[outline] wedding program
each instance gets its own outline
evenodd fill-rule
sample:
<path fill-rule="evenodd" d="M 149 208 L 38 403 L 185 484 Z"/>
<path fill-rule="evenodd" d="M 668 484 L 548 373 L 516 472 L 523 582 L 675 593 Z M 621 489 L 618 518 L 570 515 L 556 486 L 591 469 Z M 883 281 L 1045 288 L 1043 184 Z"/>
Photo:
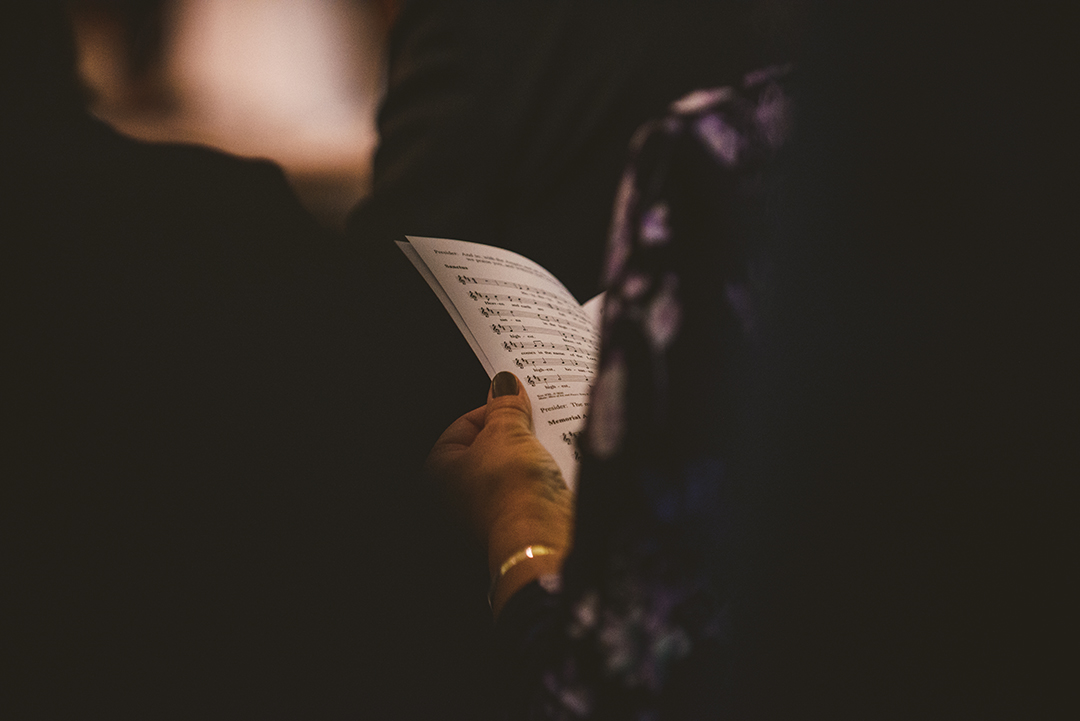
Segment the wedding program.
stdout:
<path fill-rule="evenodd" d="M 533 420 L 537 438 L 551 452 L 571 489 L 575 488 L 578 463 L 577 439 L 588 415 L 589 394 L 598 359 L 601 295 L 581 305 L 553 274 L 527 258 L 502 248 L 455 240 L 411 237 L 398 245 L 431 286 L 471 346 L 490 377 L 503 370 L 513 371 L 527 386 L 533 409 Z"/>

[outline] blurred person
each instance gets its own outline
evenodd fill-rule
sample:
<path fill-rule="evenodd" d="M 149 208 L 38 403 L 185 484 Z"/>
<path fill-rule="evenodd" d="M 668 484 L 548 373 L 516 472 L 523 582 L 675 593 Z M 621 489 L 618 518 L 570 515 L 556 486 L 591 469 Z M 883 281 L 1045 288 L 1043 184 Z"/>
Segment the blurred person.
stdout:
<path fill-rule="evenodd" d="M 509 248 L 535 260 L 561 278 L 581 301 L 596 293 L 602 247 L 627 145 L 635 128 L 691 89 L 737 81 L 747 64 L 761 64 L 743 56 L 756 44 L 747 3 L 692 4 L 534 2 L 530 3 L 412 1 L 401 3 L 391 28 L 388 88 L 379 113 L 380 142 L 376 152 L 373 193 L 355 209 L 349 236 L 371 252 L 403 234 L 446 236 Z"/>
<path fill-rule="evenodd" d="M 689 98 L 645 132 L 632 157 L 630 201 L 617 210 L 605 275 L 609 284 L 600 371 L 593 393 L 577 499 L 568 498 L 549 457 L 531 435 L 527 391 L 510 374 L 494 378 L 486 404 L 452 424 L 429 455 L 429 466 L 489 552 L 506 718 L 842 718 L 1068 718 L 1072 591 L 1067 588 L 1069 496 L 1075 474 L 1075 285 L 1063 168 L 1069 121 L 1059 60 L 1068 40 L 1057 8 L 1014 5 L 971 16 L 964 3 L 888 3 L 873 6 L 830 7 L 815 15 L 808 52 L 768 112 L 767 95 L 729 89 Z M 771 155 L 772 124 L 786 116 L 791 111 L 790 137 Z"/>
<path fill-rule="evenodd" d="M 783 66 L 754 71 L 740 86 L 700 90 L 674 103 L 667 116 L 645 125 L 635 137 L 616 205 L 604 272 L 606 291 L 599 366 L 590 400 L 578 494 L 572 495 L 553 460 L 532 434 L 530 401 L 524 385 L 508 372 L 495 376 L 487 404 L 452 424 L 432 449 L 427 466 L 487 551 L 497 634 L 502 718 L 724 718 L 732 709 L 732 667 L 736 642 L 732 611 L 741 581 L 740 536 L 747 521 L 744 444 L 748 363 L 760 341 L 758 297 L 767 211 L 777 191 L 769 171 L 789 140 L 794 118 Z"/>
<path fill-rule="evenodd" d="M 400 4 L 390 31 L 387 91 L 378 118 L 379 142 L 374 160 L 372 193 L 355 208 L 346 231 L 346 252 L 357 256 L 366 275 L 357 281 L 371 290 L 375 336 L 396 338 L 379 356 L 388 373 L 425 382 L 383 385 L 386 425 L 396 428 L 402 478 L 417 478 L 424 457 L 442 430 L 489 385 L 479 363 L 424 282 L 391 241 L 407 234 L 446 237 L 491 244 L 521 253 L 549 268 L 581 302 L 597 292 L 603 247 L 628 144 L 635 128 L 692 88 L 735 82 L 774 53 L 754 26 L 753 8 L 744 3 L 576 2 L 437 2 L 414 0 Z M 478 708 L 495 696 L 486 662 L 490 612 L 476 588 L 486 587 L 485 560 L 436 514 L 426 525 L 431 545 L 448 549 L 437 561 L 421 553 L 414 561 L 419 569 L 437 565 L 442 593 L 430 599 L 431 637 L 448 637 L 426 654 L 431 676 L 454 675 L 458 689 L 473 686 Z"/>
<path fill-rule="evenodd" d="M 393 367 L 419 370 L 429 347 L 461 347 L 461 354 L 446 354 L 430 390 L 415 399 L 431 411 L 431 427 L 425 429 L 432 441 L 474 390 L 484 388 L 486 379 L 419 280 L 391 241 L 407 234 L 454 238 L 504 247 L 534 259 L 561 279 L 581 302 L 596 294 L 603 244 L 628 141 L 636 128 L 690 89 L 736 82 L 746 70 L 765 64 L 778 50 L 769 46 L 754 8 L 742 2 L 716 4 L 527 2 L 435 2 L 416 0 L 399 4 L 390 32 L 388 88 L 378 118 L 379 142 L 374 160 L 372 193 L 355 208 L 345 236 L 351 251 L 364 258 L 387 313 L 410 307 L 410 325 L 424 342 L 396 347 Z M 422 458 L 430 443 L 420 446 L 415 457 Z"/>
<path fill-rule="evenodd" d="M 335 245 L 298 203 L 277 166 L 192 146 L 142 143 L 122 136 L 87 113 L 62 2 L 34 2 L 7 10 L 0 34 L 3 122 L 0 144 L 0 205 L 4 234 L 0 266 L 4 338 L 3 435 L 0 469 L 3 485 L 5 687 L 0 714 L 9 718 L 186 718 L 223 715 L 266 718 L 370 711 L 381 693 L 394 617 L 389 614 L 392 556 L 375 556 L 364 549 L 392 547 L 395 492 L 364 440 L 379 421 L 364 397 L 366 343 L 342 301 Z"/>

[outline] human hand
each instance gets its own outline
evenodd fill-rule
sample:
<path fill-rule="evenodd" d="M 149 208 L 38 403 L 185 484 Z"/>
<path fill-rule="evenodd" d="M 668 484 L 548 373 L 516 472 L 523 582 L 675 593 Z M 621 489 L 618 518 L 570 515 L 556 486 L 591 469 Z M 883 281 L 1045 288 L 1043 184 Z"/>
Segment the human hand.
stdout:
<path fill-rule="evenodd" d="M 559 552 L 514 565 L 499 582 L 493 603 L 495 610 L 518 588 L 542 573 L 557 571 L 570 544 L 573 512 L 573 498 L 554 460 L 533 434 L 531 404 L 523 386 L 512 373 L 503 372 L 496 375 L 489 390 L 487 404 L 459 418 L 439 438 L 429 455 L 426 466 L 428 472 L 443 488 L 452 504 L 479 540 L 487 547 L 490 569 L 494 576 L 503 562 L 529 545 L 544 545 Z"/>

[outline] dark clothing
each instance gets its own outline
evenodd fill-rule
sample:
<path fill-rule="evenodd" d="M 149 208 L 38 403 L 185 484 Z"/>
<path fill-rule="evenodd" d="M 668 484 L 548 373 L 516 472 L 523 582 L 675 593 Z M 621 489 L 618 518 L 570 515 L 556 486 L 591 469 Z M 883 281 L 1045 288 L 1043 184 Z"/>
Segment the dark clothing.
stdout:
<path fill-rule="evenodd" d="M 345 254 L 302 209 L 277 167 L 197 147 L 148 144 L 126 138 L 82 113 L 44 113 L 42 122 L 15 124 L 3 138 L 2 172 L 4 380 L 1 524 L 10 613 L 2 621 L 15 691 L 0 700 L 1 713 L 16 718 L 418 718 L 442 712 L 474 717 L 491 695 L 481 670 L 488 608 L 467 606 L 453 589 L 487 583 L 482 563 L 474 579 L 463 561 L 476 551 L 453 533 L 437 501 L 413 474 L 428 450 L 411 445 L 395 389 L 421 387 L 383 364 L 400 318 L 373 315 L 366 266 Z M 424 693 L 403 692 L 403 686 L 422 683 Z"/>
<path fill-rule="evenodd" d="M 346 235 L 350 250 L 362 257 L 383 334 L 397 339 L 380 358 L 389 370 L 419 382 L 387 387 L 394 401 L 382 404 L 403 416 L 389 425 L 411 429 L 401 441 L 403 456 L 422 459 L 448 424 L 485 397 L 488 378 L 444 310 L 392 241 L 409 234 L 445 237 L 496 245 L 528 256 L 555 274 L 581 302 L 598 293 L 601 257 L 611 221 L 611 209 L 632 133 L 641 123 L 662 113 L 669 103 L 692 88 L 737 81 L 745 64 L 747 6 L 741 3 L 604 2 L 452 2 L 415 0 L 405 3 L 391 33 L 388 90 L 379 117 L 380 144 L 374 160 L 373 192 L 354 212 Z"/>
<path fill-rule="evenodd" d="M 759 308 L 754 308 L 762 269 L 753 254 L 760 249 L 764 214 L 774 194 L 765 171 L 790 136 L 793 119 L 791 103 L 780 87 L 780 69 L 754 72 L 744 87 L 700 91 L 677 102 L 669 115 L 644 127 L 637 136 L 619 194 L 604 274 L 607 283 L 600 366 L 592 393 L 575 522 L 574 544 L 556 591 L 545 595 L 539 583 L 512 598 L 499 618 L 501 652 L 508 670 L 506 718 L 719 719 L 731 711 L 733 647 L 732 611 L 740 572 L 739 544 L 747 519 L 742 458 L 748 356 L 757 338 Z"/>
<path fill-rule="evenodd" d="M 1059 12 L 1025 5 L 972 14 L 963 3 L 902 3 L 854 6 L 818 16 L 810 51 L 793 78 L 796 135 L 763 175 L 736 166 L 726 183 L 714 184 L 708 148 L 686 155 L 698 128 L 677 117 L 652 127 L 639 156 L 634 187 L 673 197 L 661 214 L 644 203 L 628 215 L 629 251 L 616 257 L 614 310 L 601 360 L 621 382 L 594 387 L 574 542 L 558 591 L 552 578 L 528 587 L 506 605 L 499 622 L 510 718 L 993 719 L 1066 718 L 1072 697 L 1068 665 L 1074 592 L 1065 591 L 1076 457 L 1076 315 L 1075 218 L 1062 177 L 1072 140 L 1060 58 L 1070 42 Z M 693 217 L 716 232 L 698 233 L 674 212 L 705 195 L 736 216 L 711 217 L 704 203 Z M 693 330 L 683 295 L 700 291 L 702 275 L 715 281 L 697 300 L 708 303 L 716 322 Z M 746 305 L 732 292 L 730 251 L 749 246 Z M 741 132 L 725 111 L 718 136 L 746 151 L 769 133 Z M 651 317 L 675 326 L 656 342 Z M 665 150 L 650 165 L 642 162 L 650 143 Z M 676 300 L 649 310 L 667 287 Z M 740 306 L 751 310 L 750 325 L 736 323 Z M 695 443 L 715 432 L 703 454 Z M 677 356 L 680 342 L 696 352 Z"/>
<path fill-rule="evenodd" d="M 331 244 L 298 203 L 277 167 L 194 147 L 153 145 L 130 140 L 82 114 L 53 114 L 9 128 L 2 145 L 3 258 L 0 262 L 4 345 L 3 434 L 0 473 L 4 480 L 5 650 L 17 668 L 2 704 L 26 700 L 5 716 L 63 718 L 62 708 L 87 716 L 161 718 L 226 713 L 290 716 L 354 702 L 355 685 L 346 677 L 362 664 L 372 634 L 359 632 L 379 601 L 365 593 L 382 566 L 357 551 L 384 544 L 382 491 L 389 486 L 363 453 L 368 408 L 361 393 L 360 341 L 344 311 Z"/>
<path fill-rule="evenodd" d="M 662 113 L 667 104 L 694 88 L 737 81 L 746 65 L 742 50 L 748 42 L 744 3 L 601 2 L 455 2 L 415 0 L 405 3 L 391 34 L 389 87 L 379 117 L 380 144 L 375 158 L 373 192 L 355 212 L 350 229 L 354 242 L 380 246 L 405 234 L 447 237 L 495 245 L 526 255 L 552 271 L 581 302 L 598 292 L 600 262 L 616 188 L 631 135 L 641 123 Z"/>
<path fill-rule="evenodd" d="M 395 442 L 404 459 L 414 459 L 413 475 L 441 432 L 461 414 L 482 403 L 489 382 L 473 353 L 428 287 L 391 241 L 406 235 L 430 235 L 491 244 L 524 254 L 551 270 L 581 302 L 599 291 L 600 263 L 611 220 L 611 210 L 632 132 L 689 89 L 738 80 L 745 43 L 744 4 L 734 3 L 608 2 L 451 2 L 420 0 L 405 3 L 392 31 L 387 95 L 379 114 L 380 144 L 374 160 L 373 192 L 354 212 L 346 233 L 350 251 L 362 256 L 382 337 L 393 338 L 378 357 L 397 382 L 380 384 L 388 427 L 407 429 Z M 465 554 L 456 546 L 436 563 L 422 555 L 419 560 L 443 575 L 438 601 L 422 617 L 443 619 L 456 634 L 451 643 L 434 644 L 423 656 L 455 693 L 484 679 L 475 694 L 485 707 L 498 691 L 486 681 L 485 647 L 474 644 L 490 632 L 490 613 L 484 601 L 486 563 L 482 553 Z M 454 533 L 440 525 L 426 530 L 432 547 L 444 547 Z M 447 630 L 432 629 L 433 639 Z"/>

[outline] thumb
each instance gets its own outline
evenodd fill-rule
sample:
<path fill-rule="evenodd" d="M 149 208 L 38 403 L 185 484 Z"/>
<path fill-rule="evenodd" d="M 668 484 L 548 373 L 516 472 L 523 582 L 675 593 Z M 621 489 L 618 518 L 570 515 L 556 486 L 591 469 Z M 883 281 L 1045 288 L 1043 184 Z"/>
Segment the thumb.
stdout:
<path fill-rule="evenodd" d="M 493 423 L 523 428 L 532 434 L 533 428 L 531 403 L 522 383 L 512 372 L 502 371 L 495 375 L 489 389 L 484 422 L 485 427 Z"/>

